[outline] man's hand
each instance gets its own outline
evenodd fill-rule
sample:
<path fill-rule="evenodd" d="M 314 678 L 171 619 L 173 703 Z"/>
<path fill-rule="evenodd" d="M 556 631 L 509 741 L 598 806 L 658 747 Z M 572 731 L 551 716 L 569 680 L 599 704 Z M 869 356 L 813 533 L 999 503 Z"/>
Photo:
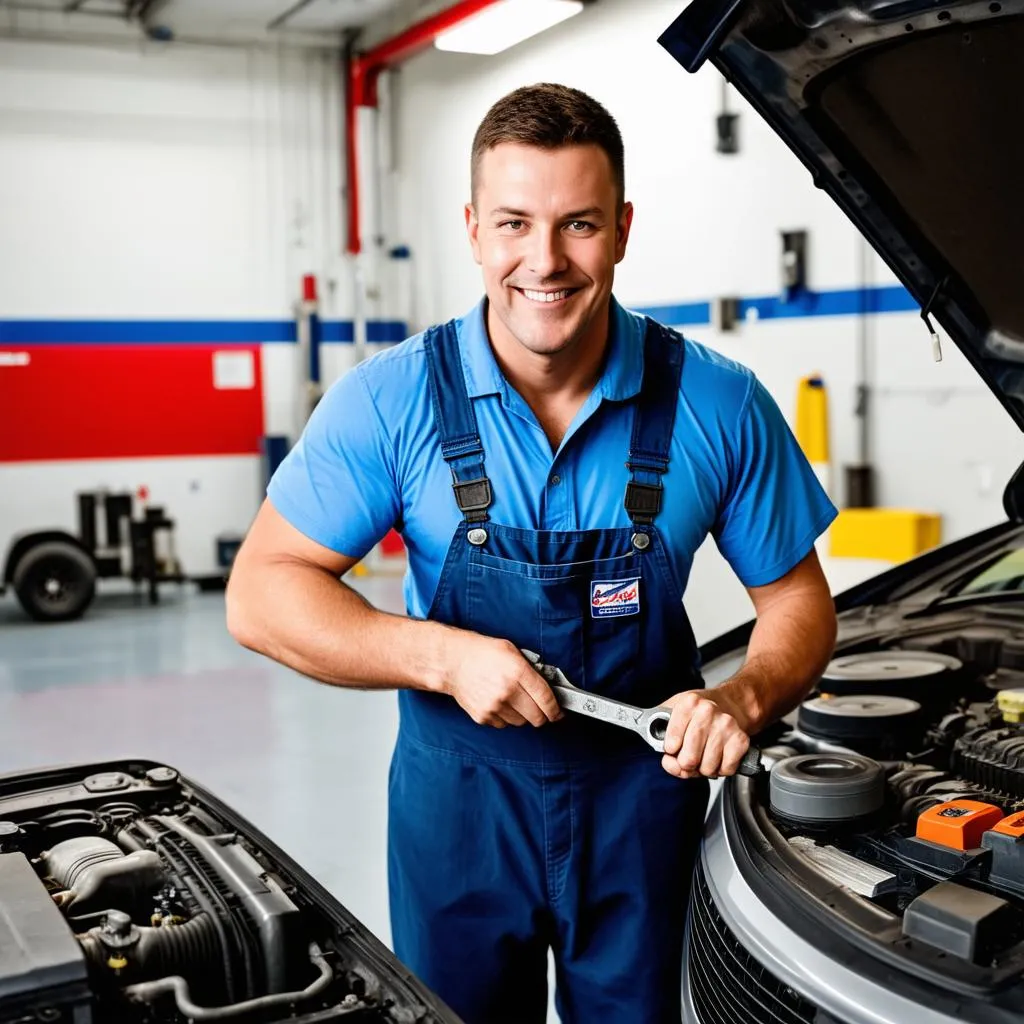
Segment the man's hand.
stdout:
<path fill-rule="evenodd" d="M 663 766 L 669 774 L 685 779 L 702 777 L 713 778 L 735 774 L 740 762 L 750 745 L 749 737 L 740 723 L 743 717 L 738 705 L 733 704 L 726 695 L 715 690 L 702 689 L 683 692 L 664 702 L 664 706 L 672 708 L 672 715 L 667 728 Z"/>
<path fill-rule="evenodd" d="M 454 698 L 476 723 L 497 728 L 529 724 L 538 727 L 561 718 L 563 713 L 549 685 L 533 668 L 514 644 L 477 634 L 459 632 L 449 653 L 449 665 L 442 691 Z"/>

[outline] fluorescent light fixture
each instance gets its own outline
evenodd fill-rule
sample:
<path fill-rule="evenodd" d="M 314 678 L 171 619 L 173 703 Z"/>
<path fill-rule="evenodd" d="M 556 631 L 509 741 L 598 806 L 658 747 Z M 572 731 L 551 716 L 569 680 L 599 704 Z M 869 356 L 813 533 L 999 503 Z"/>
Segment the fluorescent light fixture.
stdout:
<path fill-rule="evenodd" d="M 585 4 L 581 0 L 500 0 L 437 36 L 435 46 L 442 50 L 490 55 L 500 52 L 579 13 Z"/>

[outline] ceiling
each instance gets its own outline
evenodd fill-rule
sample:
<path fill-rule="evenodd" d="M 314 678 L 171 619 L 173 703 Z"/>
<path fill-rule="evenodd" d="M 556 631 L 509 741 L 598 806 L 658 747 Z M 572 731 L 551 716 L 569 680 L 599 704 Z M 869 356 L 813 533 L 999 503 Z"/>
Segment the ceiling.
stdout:
<path fill-rule="evenodd" d="M 228 42 L 286 42 L 301 45 L 337 46 L 344 31 L 360 29 L 382 19 L 400 15 L 415 15 L 419 9 L 437 8 L 428 0 L 0 0 L 0 27 L 7 34 L 52 33 L 94 35 L 99 32 L 123 35 L 141 34 L 156 38 L 197 39 Z"/>

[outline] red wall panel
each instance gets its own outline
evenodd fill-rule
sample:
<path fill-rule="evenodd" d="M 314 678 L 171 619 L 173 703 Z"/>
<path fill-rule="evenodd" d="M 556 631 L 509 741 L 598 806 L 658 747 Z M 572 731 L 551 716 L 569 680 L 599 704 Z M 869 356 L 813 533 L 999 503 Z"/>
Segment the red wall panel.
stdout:
<path fill-rule="evenodd" d="M 83 345 L 16 345 L 17 352 L 28 353 L 28 365 L 0 365 L 0 462 L 125 457 L 258 454 L 264 429 L 260 345 L 151 344 Z M 214 352 L 251 352 L 254 370 L 253 387 L 217 388 L 214 379 Z"/>

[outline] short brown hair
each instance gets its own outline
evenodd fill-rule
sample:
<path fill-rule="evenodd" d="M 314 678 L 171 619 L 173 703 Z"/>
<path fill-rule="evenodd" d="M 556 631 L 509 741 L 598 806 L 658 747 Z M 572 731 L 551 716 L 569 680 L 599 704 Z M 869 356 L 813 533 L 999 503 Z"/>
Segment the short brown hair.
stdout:
<path fill-rule="evenodd" d="M 474 136 L 471 159 L 471 194 L 475 204 L 478 184 L 480 162 L 485 152 L 503 143 L 513 143 L 553 149 L 565 146 L 593 144 L 601 148 L 607 155 L 611 164 L 620 208 L 624 201 L 624 147 L 617 123 L 604 106 L 582 91 L 558 84 L 541 83 L 516 89 L 496 102 L 481 121 Z"/>

